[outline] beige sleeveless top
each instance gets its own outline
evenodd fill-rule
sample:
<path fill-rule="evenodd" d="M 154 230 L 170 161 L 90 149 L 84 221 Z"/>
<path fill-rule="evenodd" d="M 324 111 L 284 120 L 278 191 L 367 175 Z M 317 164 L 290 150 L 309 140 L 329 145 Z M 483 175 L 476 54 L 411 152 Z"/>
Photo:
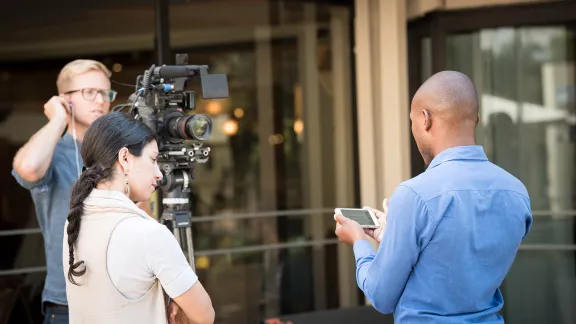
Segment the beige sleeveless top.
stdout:
<path fill-rule="evenodd" d="M 72 284 L 67 278 L 69 266 L 69 253 L 67 239 L 67 233 L 68 221 L 65 225 L 63 251 L 63 262 L 70 321 L 71 324 L 106 323 L 106 324 L 147 323 L 162 324 L 167 322 L 166 308 L 167 302 L 163 289 L 157 279 L 147 293 L 138 299 L 132 300 L 125 298 L 113 284 L 107 270 L 107 248 L 114 228 L 123 220 L 134 217 L 143 217 L 155 221 L 125 196 L 118 192 L 95 189 L 85 201 L 85 213 L 82 217 L 79 236 L 74 252 L 75 262 L 84 261 L 86 268 L 86 272 L 82 277 L 73 277 L 80 286 Z"/>

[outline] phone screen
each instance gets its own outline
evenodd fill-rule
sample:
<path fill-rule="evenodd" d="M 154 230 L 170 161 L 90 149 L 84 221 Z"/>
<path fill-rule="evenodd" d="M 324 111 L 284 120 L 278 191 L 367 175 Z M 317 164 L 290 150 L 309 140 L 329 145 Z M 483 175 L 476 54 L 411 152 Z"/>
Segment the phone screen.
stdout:
<path fill-rule="evenodd" d="M 344 216 L 359 223 L 361 225 L 375 225 L 368 211 L 363 209 L 342 209 L 343 208 L 340 209 L 343 215 Z"/>

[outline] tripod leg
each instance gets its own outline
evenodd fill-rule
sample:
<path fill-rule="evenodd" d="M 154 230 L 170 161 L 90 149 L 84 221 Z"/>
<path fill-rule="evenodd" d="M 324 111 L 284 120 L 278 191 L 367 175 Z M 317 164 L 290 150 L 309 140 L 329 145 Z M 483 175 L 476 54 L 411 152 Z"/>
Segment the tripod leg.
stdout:
<path fill-rule="evenodd" d="M 193 270 L 195 271 L 195 264 L 194 253 L 192 237 L 192 231 L 190 226 L 185 229 L 187 245 L 188 257 L 189 262 Z"/>
<path fill-rule="evenodd" d="M 173 232 L 173 233 L 179 246 L 182 246 L 181 242 L 180 229 L 181 228 L 179 228 L 175 226 L 174 225 Z"/>

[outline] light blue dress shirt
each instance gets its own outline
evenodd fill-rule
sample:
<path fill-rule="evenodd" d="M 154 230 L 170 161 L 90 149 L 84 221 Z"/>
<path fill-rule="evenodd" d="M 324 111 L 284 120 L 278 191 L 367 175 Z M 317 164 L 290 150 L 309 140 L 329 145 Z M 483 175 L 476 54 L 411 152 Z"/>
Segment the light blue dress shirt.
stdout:
<path fill-rule="evenodd" d="M 461 146 L 445 150 L 435 157 L 425 172 L 401 184 L 389 199 L 387 226 L 376 254 L 367 239 L 354 243 L 357 283 L 375 308 L 382 313 L 394 313 L 395 323 L 504 323 L 498 312 L 503 307 L 503 298 L 499 288 L 513 262 L 522 240 L 530 230 L 532 219 L 529 196 L 525 187 L 520 181 L 488 160 L 481 146 Z"/>

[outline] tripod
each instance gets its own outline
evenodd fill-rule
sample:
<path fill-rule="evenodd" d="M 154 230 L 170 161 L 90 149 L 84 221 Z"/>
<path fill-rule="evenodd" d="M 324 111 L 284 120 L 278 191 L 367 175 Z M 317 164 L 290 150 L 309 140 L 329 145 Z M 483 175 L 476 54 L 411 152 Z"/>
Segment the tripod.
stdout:
<path fill-rule="evenodd" d="M 181 188 L 178 187 L 167 192 L 165 196 L 162 199 L 162 204 L 163 208 L 161 218 L 161 222 L 172 231 L 178 243 L 181 247 L 184 253 L 187 254 L 187 259 L 193 270 L 195 271 L 195 264 L 193 242 L 191 224 L 191 218 L 192 214 L 189 208 L 189 199 L 185 195 Z M 185 242 L 185 246 L 181 244 Z"/>
<path fill-rule="evenodd" d="M 160 183 L 161 193 L 163 194 L 162 201 L 161 222 L 172 231 L 183 252 L 187 255 L 187 259 L 193 270 L 196 271 L 195 263 L 191 221 L 192 214 L 190 208 L 190 203 L 187 195 L 191 192 L 190 183 L 194 178 L 194 163 L 207 163 L 210 150 L 210 147 L 202 147 L 202 144 L 195 143 L 190 146 L 187 145 L 170 147 L 164 146 L 159 155 L 159 164 L 165 175 Z"/>
<path fill-rule="evenodd" d="M 162 202 L 161 222 L 172 231 L 183 251 L 187 251 L 189 264 L 195 269 L 191 224 L 191 213 L 189 209 L 189 200 L 186 196 L 190 191 L 189 184 L 193 177 L 194 163 L 207 163 L 210 153 L 210 147 L 203 147 L 202 142 L 208 139 L 212 130 L 212 121 L 208 115 L 194 113 L 196 108 L 196 92 L 185 90 L 190 79 L 194 77 L 200 77 L 202 89 L 202 98 L 207 99 L 228 98 L 228 82 L 225 74 L 208 74 L 208 66 L 187 65 L 188 54 L 176 54 L 177 66 L 151 66 L 144 74 L 137 77 L 137 91 L 130 96 L 130 113 L 147 125 L 159 138 L 159 147 L 158 164 L 164 175 L 158 185 L 164 195 Z M 187 144 L 187 140 L 197 141 Z"/>

